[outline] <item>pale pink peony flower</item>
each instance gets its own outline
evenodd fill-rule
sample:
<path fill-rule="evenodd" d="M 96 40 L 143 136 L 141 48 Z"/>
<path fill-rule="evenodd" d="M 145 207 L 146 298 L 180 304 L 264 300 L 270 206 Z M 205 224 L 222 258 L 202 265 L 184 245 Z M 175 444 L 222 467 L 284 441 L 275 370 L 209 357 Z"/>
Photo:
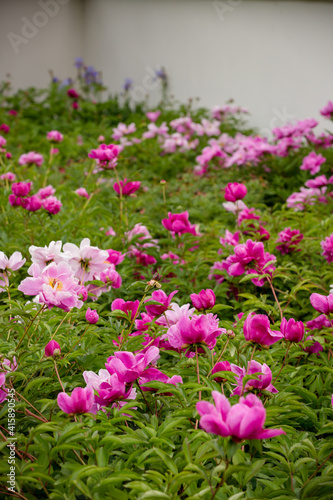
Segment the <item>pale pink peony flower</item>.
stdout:
<path fill-rule="evenodd" d="M 12 254 L 10 258 L 7 257 L 4 253 L 5 252 L 0 251 L 0 270 L 7 272 L 8 270 L 15 271 L 19 269 L 23 266 L 27 259 L 23 258 L 21 253 L 17 251 Z"/>
<path fill-rule="evenodd" d="M 63 141 L 63 134 L 56 130 L 53 130 L 47 133 L 47 139 L 52 142 L 55 142 L 59 143 Z"/>
<path fill-rule="evenodd" d="M 69 264 L 73 270 L 76 277 L 83 283 L 86 281 L 91 281 L 110 266 L 109 262 L 107 260 L 109 256 L 108 252 L 106 251 L 90 245 L 90 239 L 86 238 L 81 241 L 80 247 L 79 247 L 72 243 L 66 243 L 63 247 L 64 251 L 70 253 Z"/>
<path fill-rule="evenodd" d="M 161 113 L 162 112 L 158 110 L 156 111 L 151 111 L 146 113 L 147 118 L 152 122 L 156 122 L 156 121 L 159 117 Z"/>
<path fill-rule="evenodd" d="M 38 264 L 41 270 L 48 265 L 53 262 L 58 264 L 61 262 L 67 262 L 70 255 L 69 253 L 63 253 L 61 250 L 62 245 L 62 241 L 51 241 L 48 246 L 42 247 L 38 247 L 33 245 L 29 247 L 29 251 L 31 255 L 31 259 L 33 263 Z"/>
<path fill-rule="evenodd" d="M 28 152 L 30 153 L 22 154 L 20 157 L 18 162 L 21 166 L 25 165 L 34 164 L 39 167 L 43 164 L 44 160 L 43 155 L 33 152 Z"/>
<path fill-rule="evenodd" d="M 165 327 L 169 327 L 173 325 L 177 324 L 181 317 L 185 316 L 189 318 L 193 316 L 195 309 L 190 307 L 190 304 L 185 304 L 180 306 L 176 303 L 171 303 L 168 310 L 161 316 L 156 320 L 156 324 L 161 325 Z"/>
<path fill-rule="evenodd" d="M 11 172 L 7 172 L 7 173 L 1 175 L 0 178 L 2 180 L 8 180 L 10 182 L 15 182 L 16 178 L 16 176 L 15 174 Z"/>
<path fill-rule="evenodd" d="M 56 191 L 54 187 L 51 185 L 49 185 L 43 188 L 40 188 L 36 194 L 40 199 L 45 199 L 49 197 L 54 195 Z"/>
<path fill-rule="evenodd" d="M 84 187 L 81 187 L 77 189 L 76 188 L 75 192 L 78 196 L 87 198 L 88 200 L 90 197 L 90 196 L 87 191 Z"/>

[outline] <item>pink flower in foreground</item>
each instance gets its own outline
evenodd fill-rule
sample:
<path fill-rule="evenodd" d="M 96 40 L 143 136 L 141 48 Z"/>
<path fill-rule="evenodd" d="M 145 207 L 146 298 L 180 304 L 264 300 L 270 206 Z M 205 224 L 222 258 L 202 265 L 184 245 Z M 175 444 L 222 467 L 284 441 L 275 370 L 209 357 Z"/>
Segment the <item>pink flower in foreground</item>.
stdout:
<path fill-rule="evenodd" d="M 178 234 L 191 233 L 189 234 L 197 235 L 196 229 L 195 225 L 192 225 L 189 221 L 188 216 L 189 218 L 188 210 L 179 214 L 173 214 L 169 211 L 167 219 L 162 219 L 162 225 L 168 230 L 173 233 Z"/>
<path fill-rule="evenodd" d="M 61 210 L 62 204 L 55 196 L 49 196 L 49 197 L 45 199 L 42 201 L 42 205 L 45 210 L 51 214 L 57 214 Z"/>
<path fill-rule="evenodd" d="M 301 251 L 297 246 L 304 237 L 304 235 L 298 230 L 293 230 L 289 227 L 279 233 L 278 236 L 277 243 L 282 243 L 275 248 L 280 251 L 283 255 L 295 251 Z"/>
<path fill-rule="evenodd" d="M 109 255 L 107 259 L 107 261 L 111 264 L 117 265 L 123 262 L 124 258 L 125 258 L 125 254 L 123 254 L 119 251 L 111 249 L 108 249 L 107 251 Z"/>
<path fill-rule="evenodd" d="M 73 390 L 70 396 L 64 392 L 59 393 L 57 398 L 57 402 L 59 407 L 64 413 L 71 414 L 78 414 L 87 413 L 91 410 L 94 403 L 94 392 L 91 387 L 87 386 L 86 388 L 80 388 L 78 387 Z"/>
<path fill-rule="evenodd" d="M 205 289 L 207 290 L 202 290 L 197 294 L 191 294 L 190 297 L 194 306 L 197 310 L 207 309 L 211 309 L 215 306 L 216 298 L 214 292 L 210 289 Z"/>
<path fill-rule="evenodd" d="M 13 183 L 12 186 L 12 193 L 16 196 L 20 197 L 24 197 L 28 195 L 30 193 L 32 184 L 31 182 L 19 182 L 17 183 Z"/>
<path fill-rule="evenodd" d="M 63 250 L 69 255 L 69 264 L 72 268 L 76 277 L 83 283 L 92 280 L 102 272 L 106 270 L 111 265 L 107 261 L 108 257 L 108 253 L 106 250 L 102 250 L 97 247 L 90 245 L 90 238 L 84 238 L 81 242 L 79 247 L 76 245 L 71 243 L 67 243 L 63 246 Z"/>
<path fill-rule="evenodd" d="M 48 357 L 53 357 L 60 356 L 61 352 L 61 350 L 60 346 L 57 341 L 51 340 L 45 347 L 45 356 Z"/>
<path fill-rule="evenodd" d="M 39 303 L 45 303 L 49 308 L 58 307 L 66 311 L 70 310 L 74 307 L 81 308 L 82 302 L 78 296 L 81 290 L 78 280 L 74 277 L 72 269 L 64 262 L 57 264 L 53 262 L 41 270 L 38 264 L 33 264 L 28 271 L 33 276 L 24 279 L 17 288 L 26 295 L 38 295 Z"/>
<path fill-rule="evenodd" d="M 300 168 L 302 170 L 309 170 L 311 175 L 314 175 L 320 171 L 320 167 L 325 161 L 326 163 L 326 158 L 325 158 L 320 154 L 317 155 L 315 152 L 311 152 L 308 156 L 304 157 L 303 160 L 302 164 Z"/>
<path fill-rule="evenodd" d="M 225 233 L 225 237 L 221 237 L 219 240 L 220 244 L 223 246 L 229 245 L 234 246 L 238 245 L 239 243 L 239 241 L 240 231 L 236 231 L 233 235 L 229 230 L 226 230 Z"/>
<path fill-rule="evenodd" d="M 10 258 L 7 257 L 4 253 L 5 252 L 0 251 L 0 270 L 6 271 L 11 270 L 11 271 L 15 271 L 19 269 L 23 266 L 27 259 L 23 258 L 21 253 L 17 251 L 12 254 Z"/>
<path fill-rule="evenodd" d="M 110 374 L 117 373 L 119 380 L 127 384 L 132 383 L 138 378 L 142 376 L 145 370 L 150 363 L 158 359 L 159 355 L 159 349 L 154 346 L 150 346 L 145 353 L 139 353 L 135 355 L 133 353 L 124 351 L 115 353 L 114 356 L 109 357 L 105 366 Z"/>
<path fill-rule="evenodd" d="M 327 237 L 320 243 L 323 251 L 321 255 L 323 255 L 327 261 L 328 262 L 330 263 L 333 262 L 333 234 L 331 234 L 331 235 Z"/>
<path fill-rule="evenodd" d="M 254 389 L 260 391 L 265 390 L 272 393 L 277 393 L 278 391 L 272 384 L 272 373 L 270 369 L 267 364 L 261 365 L 258 361 L 252 360 L 248 365 L 247 370 L 236 365 L 232 364 L 231 369 L 232 372 L 237 375 L 235 380 L 238 385 L 233 391 L 233 395 L 241 395 L 242 391 L 247 392 L 251 391 Z M 258 380 L 252 379 L 247 381 L 243 391 L 243 378 L 247 375 L 252 375 L 255 374 L 258 376 Z"/>
<path fill-rule="evenodd" d="M 247 189 L 245 185 L 241 183 L 233 182 L 235 183 L 230 183 L 226 186 L 225 191 L 224 197 L 226 201 L 232 202 L 236 202 L 237 200 L 241 200 L 245 197 L 247 193 Z"/>
<path fill-rule="evenodd" d="M 118 157 L 120 150 L 119 146 L 112 144 L 108 145 L 102 144 L 96 149 L 91 151 L 88 155 L 91 158 L 96 159 L 97 163 L 99 166 L 107 169 L 111 169 L 116 167 Z"/>
<path fill-rule="evenodd" d="M 76 188 L 75 192 L 78 196 L 87 198 L 88 200 L 90 197 L 90 196 L 87 191 L 84 187 L 81 187 L 77 189 Z"/>
<path fill-rule="evenodd" d="M 174 291 L 168 296 L 164 291 L 160 290 L 157 290 L 152 293 L 152 300 L 153 300 L 160 303 L 160 305 L 147 305 L 145 306 L 148 314 L 153 317 L 162 315 L 169 307 L 172 299 L 174 295 L 178 292 L 178 290 Z M 144 302 L 149 302 L 150 299 L 148 299 Z"/>
<path fill-rule="evenodd" d="M 292 318 L 288 320 L 285 319 L 287 318 L 283 318 L 281 322 L 280 330 L 286 340 L 290 342 L 295 342 L 297 343 L 302 341 L 304 336 L 304 325 L 302 321 L 296 321 Z"/>
<path fill-rule="evenodd" d="M 324 314 L 331 314 L 333 311 L 333 294 L 330 294 L 327 296 L 322 295 L 317 293 L 313 293 L 312 295 L 311 293 L 310 300 L 311 304 L 315 310 Z"/>
<path fill-rule="evenodd" d="M 265 439 L 277 436 L 286 433 L 281 429 L 263 429 L 266 417 L 266 411 L 261 401 L 253 394 L 246 395 L 246 398 L 241 397 L 239 402 L 231 407 L 230 403 L 227 397 L 216 391 L 212 391 L 212 395 L 214 399 L 215 405 L 204 401 L 198 402 L 196 406 L 198 412 L 201 418 L 200 425 L 206 432 L 216 434 L 225 437 L 230 437 L 236 442 L 240 442 L 245 439 Z"/>
<path fill-rule="evenodd" d="M 120 299 L 115 299 L 112 303 L 111 307 L 111 311 L 120 310 L 126 313 L 131 312 L 131 320 L 133 321 L 137 313 L 139 305 L 139 300 L 133 301 L 135 302 L 129 301 L 125 302 L 123 299 L 119 298 Z"/>
<path fill-rule="evenodd" d="M 269 318 L 265 315 L 261 314 L 255 314 L 253 315 L 249 314 L 246 319 L 244 323 L 244 335 L 246 340 L 252 342 L 259 344 L 262 346 L 269 346 L 275 343 L 283 338 L 283 334 L 280 332 L 271 330 Z"/>
<path fill-rule="evenodd" d="M 42 200 L 36 195 L 31 195 L 33 196 L 22 199 L 21 203 L 22 207 L 29 211 L 34 212 L 42 208 Z"/>
<path fill-rule="evenodd" d="M 53 130 L 47 133 L 47 139 L 52 142 L 55 142 L 59 143 L 63 141 L 63 134 L 56 130 Z"/>
<path fill-rule="evenodd" d="M 113 288 L 117 289 L 121 287 L 122 283 L 122 279 L 120 275 L 115 269 L 115 265 L 111 263 L 111 266 L 105 271 L 101 273 L 100 274 L 100 280 L 102 281 Z"/>
<path fill-rule="evenodd" d="M 98 322 L 99 318 L 99 316 L 96 310 L 93 310 L 89 307 L 86 312 L 86 313 L 85 317 L 87 322 L 91 324 L 95 324 Z"/>
<path fill-rule="evenodd" d="M 190 347 L 194 350 L 195 344 L 199 345 L 202 344 L 206 345 L 211 350 L 216 346 L 216 338 L 227 331 L 223 328 L 219 328 L 219 324 L 218 317 L 210 313 L 206 315 L 192 316 L 191 319 L 186 316 L 182 316 L 177 323 L 169 328 L 166 335 L 171 346 L 178 349 L 186 349 Z"/>
<path fill-rule="evenodd" d="M 30 153 L 22 154 L 20 157 L 18 162 L 21 166 L 25 165 L 34 164 L 39 167 L 43 164 L 44 160 L 43 155 L 33 152 L 28 152 Z"/>
<path fill-rule="evenodd" d="M 151 111 L 146 113 L 147 118 L 152 122 L 156 122 L 156 121 L 159 117 L 161 113 L 162 112 L 158 110 L 156 111 Z"/>
<path fill-rule="evenodd" d="M 114 183 L 113 187 L 117 194 L 125 196 L 128 196 L 134 193 L 139 189 L 141 185 L 141 181 L 128 181 L 125 177 L 124 180 L 120 180 L 118 184 L 118 182 Z"/>

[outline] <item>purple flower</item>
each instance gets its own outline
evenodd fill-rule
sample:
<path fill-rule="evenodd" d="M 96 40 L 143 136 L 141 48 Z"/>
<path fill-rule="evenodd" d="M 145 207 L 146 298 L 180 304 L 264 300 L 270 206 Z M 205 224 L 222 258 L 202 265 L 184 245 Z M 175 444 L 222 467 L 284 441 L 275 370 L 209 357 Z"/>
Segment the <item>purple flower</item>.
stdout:
<path fill-rule="evenodd" d="M 201 418 L 200 425 L 206 432 L 216 434 L 225 437 L 230 437 L 236 442 L 240 442 L 246 439 L 265 439 L 277 436 L 286 433 L 281 429 L 263 429 L 266 417 L 266 411 L 261 401 L 253 394 L 246 395 L 246 398 L 241 397 L 239 402 L 231 407 L 229 400 L 223 395 L 216 391 L 211 391 L 216 405 L 203 401 L 197 403 L 196 408 Z"/>

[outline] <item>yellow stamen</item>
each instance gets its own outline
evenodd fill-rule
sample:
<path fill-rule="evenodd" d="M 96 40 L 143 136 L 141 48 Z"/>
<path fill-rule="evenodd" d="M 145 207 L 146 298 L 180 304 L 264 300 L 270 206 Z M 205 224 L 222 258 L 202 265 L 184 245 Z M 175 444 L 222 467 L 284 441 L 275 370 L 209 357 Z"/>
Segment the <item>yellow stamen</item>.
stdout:
<path fill-rule="evenodd" d="M 49 278 L 48 283 L 52 288 L 58 290 L 56 291 L 61 291 L 63 287 L 63 285 L 61 281 L 57 279 L 53 278 Z"/>

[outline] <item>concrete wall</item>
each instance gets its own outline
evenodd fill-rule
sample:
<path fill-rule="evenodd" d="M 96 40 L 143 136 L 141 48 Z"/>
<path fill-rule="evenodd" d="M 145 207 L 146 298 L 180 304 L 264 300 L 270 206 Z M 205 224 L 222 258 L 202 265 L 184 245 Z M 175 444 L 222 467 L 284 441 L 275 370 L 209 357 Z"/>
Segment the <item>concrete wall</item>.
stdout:
<path fill-rule="evenodd" d="M 333 99 L 333 29 L 333 2 L 308 2 L 229 0 L 83 0 L 47 0 L 58 4 L 60 11 L 25 44 L 21 44 L 17 55 L 8 39 L 7 32 L 21 33 L 23 15 L 32 20 L 34 12 L 41 10 L 36 0 L 0 0 L 1 13 L 0 20 L 0 79 L 10 70 L 15 86 L 42 85 L 48 80 L 47 70 L 52 67 L 59 78 L 74 75 L 73 61 L 76 56 L 83 56 L 86 63 L 102 71 L 104 82 L 112 92 L 119 92 L 126 77 L 134 79 L 134 96 L 148 95 L 153 106 L 160 94 L 150 75 L 158 66 L 164 66 L 170 78 L 171 92 L 183 103 L 190 97 L 200 97 L 202 106 L 211 106 L 224 103 L 232 97 L 237 104 L 248 108 L 251 113 L 251 123 L 265 130 L 292 120 L 312 116 L 319 118 L 318 111 L 329 99 Z"/>

